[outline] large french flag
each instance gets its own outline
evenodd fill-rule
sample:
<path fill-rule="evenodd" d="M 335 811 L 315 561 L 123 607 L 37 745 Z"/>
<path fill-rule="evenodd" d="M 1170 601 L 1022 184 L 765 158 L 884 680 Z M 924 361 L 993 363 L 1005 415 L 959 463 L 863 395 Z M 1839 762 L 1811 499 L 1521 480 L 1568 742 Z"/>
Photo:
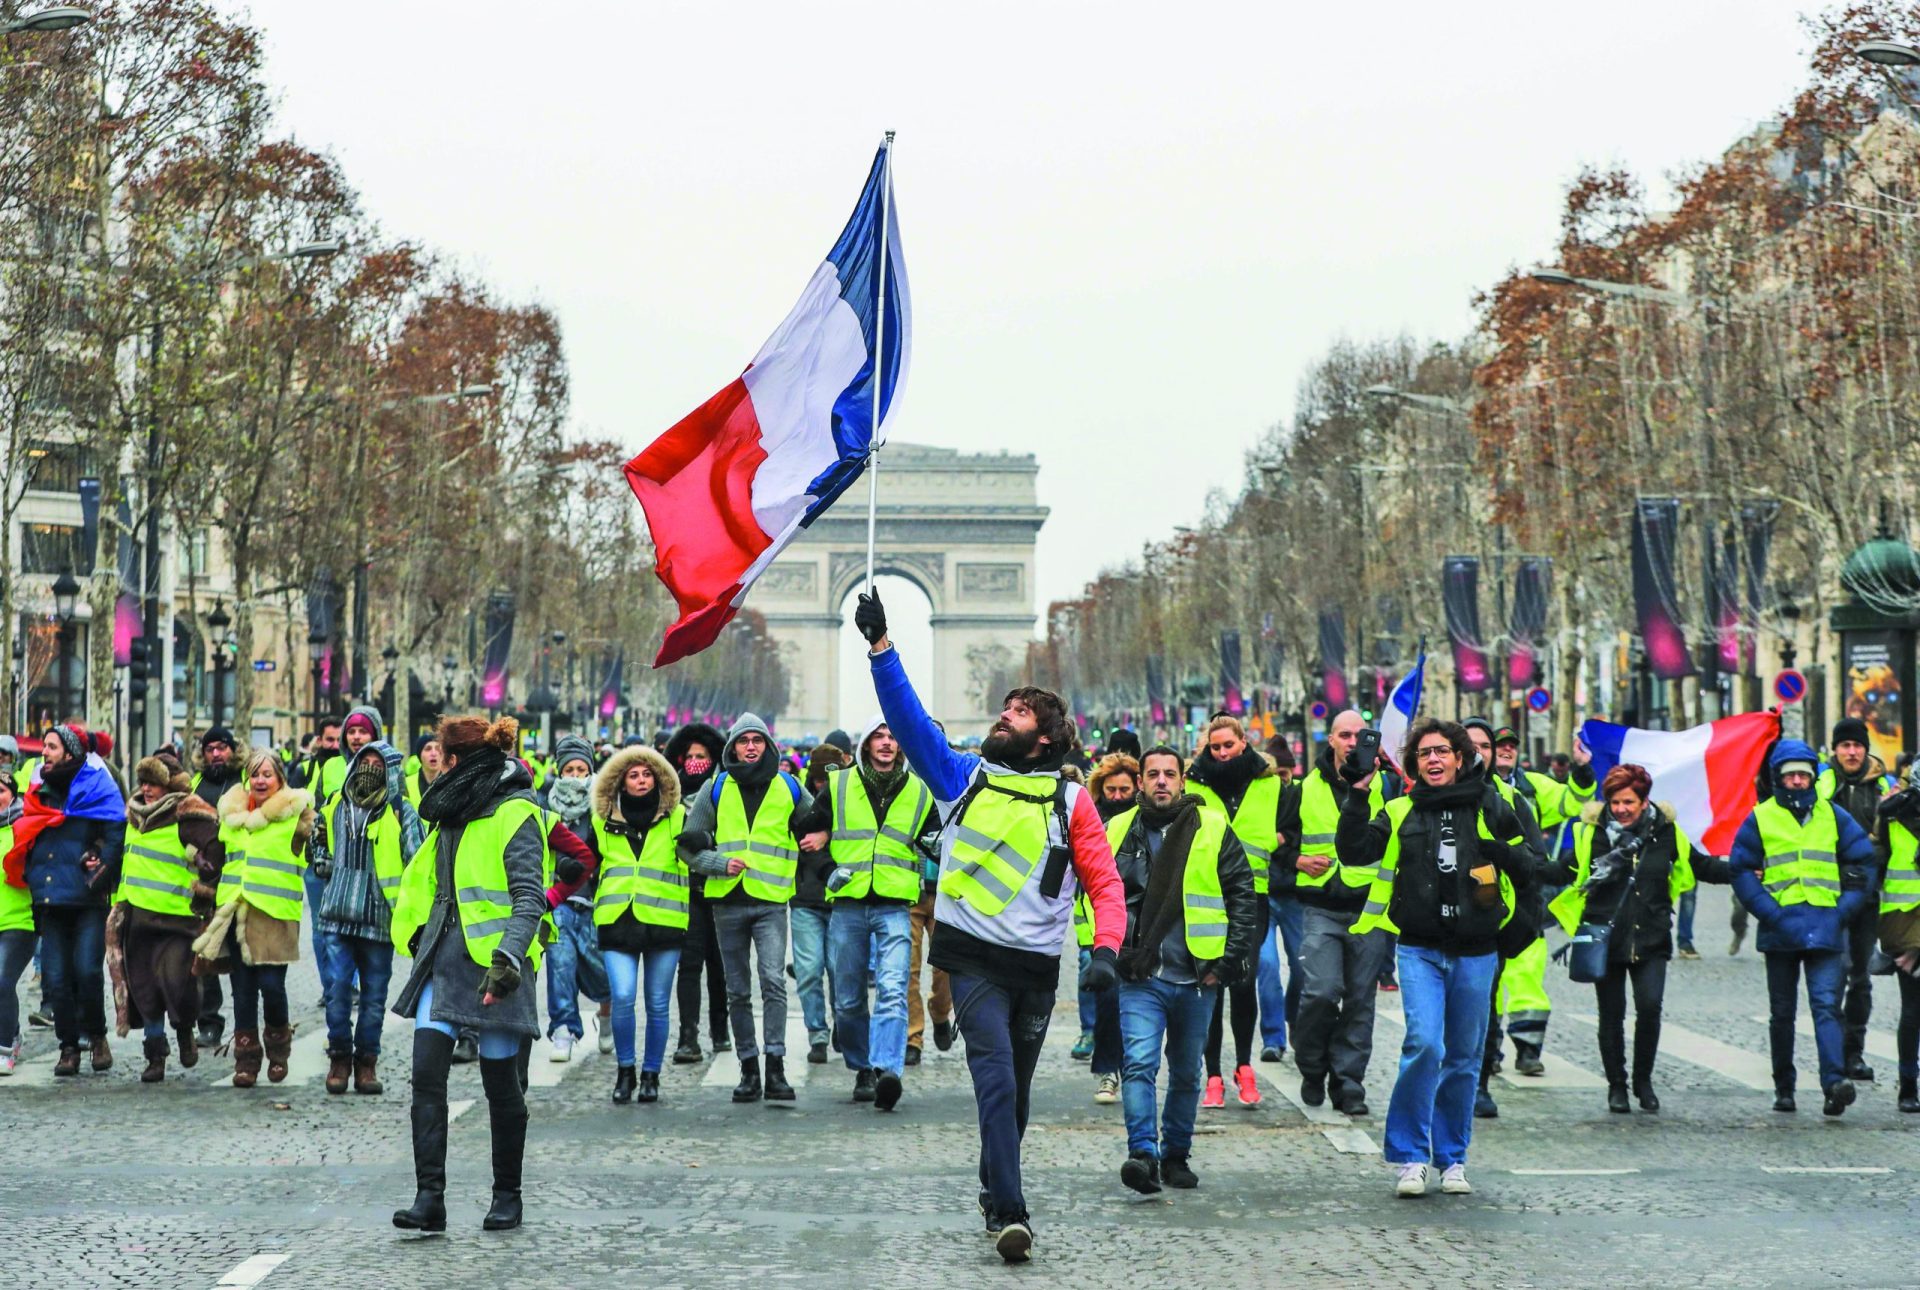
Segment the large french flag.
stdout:
<path fill-rule="evenodd" d="M 753 583 L 793 538 L 862 475 L 870 453 L 884 441 L 884 427 L 907 371 L 911 337 L 909 295 L 892 201 L 889 144 L 880 146 L 854 213 L 794 308 L 740 376 L 658 438 L 625 466 L 627 478 L 645 512 L 656 551 L 656 572 L 678 601 L 679 617 L 666 633 L 654 664 L 657 668 L 708 647 L 737 612 Z"/>
<path fill-rule="evenodd" d="M 1755 780 L 1769 746 L 1781 736 L 1778 712 L 1768 711 L 1729 717 L 1676 732 L 1645 730 L 1591 719 L 1582 725 L 1579 737 L 1593 755 L 1593 771 L 1601 779 L 1618 763 L 1639 764 L 1650 773 L 1655 798 L 1673 804 L 1679 827 L 1704 853 L 1727 856 L 1738 828 L 1755 806 Z"/>

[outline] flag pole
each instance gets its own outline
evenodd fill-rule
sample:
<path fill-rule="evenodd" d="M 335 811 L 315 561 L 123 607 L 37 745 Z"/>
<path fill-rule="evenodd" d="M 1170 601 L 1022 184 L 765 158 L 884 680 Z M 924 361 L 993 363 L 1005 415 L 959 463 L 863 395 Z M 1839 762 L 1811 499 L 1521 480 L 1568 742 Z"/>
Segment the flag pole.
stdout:
<path fill-rule="evenodd" d="M 869 476 L 869 505 L 867 521 L 867 593 L 873 595 L 877 512 L 877 488 L 882 410 L 881 396 L 884 377 L 885 308 L 887 284 L 887 264 L 890 245 L 891 149 L 896 132 L 887 130 L 883 140 L 882 207 L 880 228 L 875 321 L 875 351 L 873 381 L 871 437 L 867 468 Z"/>

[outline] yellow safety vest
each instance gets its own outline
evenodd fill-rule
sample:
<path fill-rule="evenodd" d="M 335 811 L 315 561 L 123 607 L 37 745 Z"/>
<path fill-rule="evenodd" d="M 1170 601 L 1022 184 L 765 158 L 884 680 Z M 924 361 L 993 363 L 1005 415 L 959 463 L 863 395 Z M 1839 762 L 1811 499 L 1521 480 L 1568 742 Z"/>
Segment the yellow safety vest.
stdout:
<path fill-rule="evenodd" d="M 304 848 L 296 849 L 294 841 L 302 812 L 297 810 L 287 817 L 256 829 L 222 823 L 219 833 L 226 852 L 216 898 L 223 907 L 240 898 L 265 914 L 284 921 L 300 922 L 304 872 L 308 868 Z"/>
<path fill-rule="evenodd" d="M 1350 930 L 1360 935 L 1379 927 L 1398 935 L 1399 929 L 1390 918 L 1391 901 L 1401 845 L 1400 831 L 1413 807 L 1412 797 L 1405 796 L 1386 803 L 1382 809 L 1389 822 L 1391 835 L 1381 858 L 1361 915 Z M 1504 927 L 1515 914 L 1515 897 L 1510 878 L 1503 872 L 1498 872 L 1498 890 L 1505 910 L 1499 925 Z M 1482 810 L 1476 812 L 1476 830 L 1481 839 L 1494 840 Z M 1508 839 L 1509 846 L 1520 845 L 1521 838 Z"/>
<path fill-rule="evenodd" d="M 1324 887 L 1337 875 L 1345 886 L 1360 888 L 1369 887 L 1377 874 L 1375 868 L 1343 865 L 1338 858 L 1335 845 L 1340 808 L 1331 786 L 1317 766 L 1301 780 L 1300 823 L 1300 855 L 1330 858 L 1334 863 L 1318 877 L 1300 870 L 1296 878 L 1297 887 Z M 1368 789 L 1368 804 L 1376 815 L 1385 804 L 1383 778 L 1377 771 Z"/>
<path fill-rule="evenodd" d="M 853 875 L 839 890 L 826 892 L 829 901 L 873 896 L 910 902 L 917 900 L 920 893 L 920 860 L 912 844 L 934 810 L 931 792 L 922 780 L 909 773 L 890 804 L 885 821 L 876 821 L 871 798 L 859 782 L 857 769 L 850 767 L 829 773 L 828 790 L 833 817 L 829 854 L 834 864 L 849 869 Z"/>
<path fill-rule="evenodd" d="M 1219 851 L 1228 827 L 1226 816 L 1216 809 L 1201 807 L 1200 825 L 1192 843 L 1184 871 L 1182 891 L 1184 940 L 1189 954 L 1197 961 L 1217 959 L 1224 955 L 1228 928 L 1226 909 L 1219 873 Z M 1107 823 L 1109 846 L 1117 853 L 1139 810 L 1134 806 Z"/>
<path fill-rule="evenodd" d="M 1761 880 L 1764 888 L 1783 906 L 1802 904 L 1831 908 L 1837 906 L 1842 888 L 1837 853 L 1839 843 L 1837 821 L 1831 802 L 1817 800 L 1803 824 L 1772 797 L 1755 807 L 1754 817 L 1759 830 L 1764 856 Z"/>
<path fill-rule="evenodd" d="M 598 815 L 591 822 L 600 854 L 594 910 L 595 925 L 613 924 L 623 911 L 630 909 L 636 921 L 684 930 L 690 926 L 690 872 L 676 851 L 685 820 L 685 807 L 677 804 L 670 813 L 652 824 L 636 857 L 629 834 L 612 832 Z"/>
<path fill-rule="evenodd" d="M 1281 793 L 1280 779 L 1273 774 L 1250 781 L 1237 808 L 1231 815 L 1231 827 L 1248 859 L 1257 893 L 1264 894 L 1269 890 L 1269 871 L 1273 853 L 1278 845 L 1277 816 Z M 1187 791 L 1201 798 L 1203 805 L 1226 816 L 1224 800 L 1208 786 L 1189 779 Z"/>
<path fill-rule="evenodd" d="M 754 899 L 781 904 L 790 903 L 795 891 L 799 852 L 790 828 L 795 800 L 784 775 L 779 773 L 766 789 L 754 820 L 747 820 L 743 796 L 737 783 L 730 774 L 721 787 L 715 828 L 716 848 L 726 858 L 742 857 L 748 867 L 739 875 L 707 876 L 703 893 L 710 898 L 721 898 L 739 885 Z"/>
<path fill-rule="evenodd" d="M 113 899 L 156 914 L 190 916 L 194 873 L 187 860 L 187 849 L 176 823 L 145 832 L 128 829 L 125 836 L 121 880 Z"/>
<path fill-rule="evenodd" d="M 505 849 L 522 826 L 531 818 L 540 830 L 543 876 L 552 868 L 544 817 L 534 802 L 517 796 L 500 802 L 490 814 L 466 823 L 452 864 L 456 908 L 466 949 L 475 963 L 489 967 L 513 913 L 504 860 Z M 391 932 L 396 951 L 409 956 L 412 938 L 427 922 L 437 895 L 439 827 L 435 824 L 403 874 L 399 899 L 392 909 Z M 550 915 L 544 917 L 527 950 L 526 964 L 537 970 L 545 946 L 554 936 Z"/>
<path fill-rule="evenodd" d="M 395 810 L 390 803 L 380 816 L 370 821 L 367 831 L 377 885 L 390 910 L 397 900 L 406 863 L 402 848 L 401 837 L 402 829 Z M 344 800 L 337 800 L 329 815 L 331 832 L 328 840 L 336 854 L 343 831 L 340 821 L 341 812 L 348 807 Z"/>
<path fill-rule="evenodd" d="M 1920 839 L 1900 820 L 1889 820 L 1887 835 L 1889 850 L 1888 864 L 1880 899 L 1880 912 L 1909 911 L 1920 907 L 1920 865 L 1916 859 L 1920 854 Z"/>
<path fill-rule="evenodd" d="M 995 917 L 1006 909 L 1045 859 L 1049 845 L 1049 822 L 1053 814 L 1052 802 L 1058 783 L 1057 777 L 988 774 L 980 791 L 974 793 L 962 817 L 954 826 L 948 864 L 944 865 L 937 890 L 986 917 Z"/>
<path fill-rule="evenodd" d="M 0 878 L 0 931 L 34 931 L 34 925 L 30 891 L 24 887 L 16 887 Z M 13 825 L 0 827 L 0 856 L 11 849 L 13 842 Z"/>
<path fill-rule="evenodd" d="M 1082 948 L 1089 948 L 1094 944 L 1095 928 L 1089 899 L 1084 891 L 1079 891 L 1075 896 L 1073 908 L 1073 923 L 1077 945 Z"/>
<path fill-rule="evenodd" d="M 1585 888 L 1598 839 L 1604 830 L 1602 825 L 1579 821 L 1574 824 L 1573 847 L 1576 865 L 1573 882 L 1559 893 L 1548 905 L 1549 912 L 1569 935 L 1573 935 L 1584 918 L 1587 895 Z M 1696 887 L 1697 883 L 1690 861 L 1691 843 L 1676 824 L 1674 828 L 1675 856 L 1668 880 L 1670 902 L 1677 903 L 1683 893 Z M 1633 864 L 1637 868 L 1639 860 L 1637 854 Z"/>

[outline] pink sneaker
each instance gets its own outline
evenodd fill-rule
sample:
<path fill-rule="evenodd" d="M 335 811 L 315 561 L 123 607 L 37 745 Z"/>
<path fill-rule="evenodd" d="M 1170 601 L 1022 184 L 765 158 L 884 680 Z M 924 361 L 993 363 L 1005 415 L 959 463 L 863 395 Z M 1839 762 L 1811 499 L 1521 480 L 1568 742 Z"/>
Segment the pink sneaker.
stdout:
<path fill-rule="evenodd" d="M 1251 1066 L 1243 1065 L 1236 1068 L 1234 1077 L 1239 1101 L 1243 1106 L 1255 1106 L 1261 1102 L 1261 1094 L 1257 1086 L 1255 1074 Z"/>
<path fill-rule="evenodd" d="M 1203 1109 L 1224 1109 L 1224 1079 L 1219 1076 L 1210 1076 L 1207 1081 L 1205 1092 L 1201 1104 Z"/>

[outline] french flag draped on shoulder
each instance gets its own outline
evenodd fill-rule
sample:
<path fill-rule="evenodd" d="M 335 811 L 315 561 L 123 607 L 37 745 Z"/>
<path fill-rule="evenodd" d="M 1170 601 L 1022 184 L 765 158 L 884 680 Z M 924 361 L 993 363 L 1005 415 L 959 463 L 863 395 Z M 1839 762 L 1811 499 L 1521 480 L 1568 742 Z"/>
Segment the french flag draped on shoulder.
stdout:
<path fill-rule="evenodd" d="M 753 583 L 798 533 L 826 510 L 864 471 L 869 455 L 884 442 L 884 425 L 907 372 L 911 338 L 909 297 L 891 191 L 890 144 L 880 146 L 855 211 L 798 302 L 741 375 L 663 434 L 627 464 L 625 474 L 645 512 L 656 551 L 656 572 L 678 602 L 679 618 L 666 632 L 654 666 L 662 666 L 708 647 L 737 612 Z"/>
<path fill-rule="evenodd" d="M 1592 754 L 1592 771 L 1601 780 L 1618 763 L 1642 765 L 1652 777 L 1654 799 L 1673 804 L 1678 826 L 1704 853 L 1727 856 L 1740 826 L 1755 805 L 1755 780 L 1769 746 L 1781 736 L 1778 712 L 1768 711 L 1740 715 L 1673 732 L 1640 729 L 1597 720 L 1584 722 L 1578 736 Z"/>
<path fill-rule="evenodd" d="M 1378 723 L 1381 739 L 1381 754 L 1396 766 L 1410 726 L 1419 709 L 1423 692 L 1425 653 L 1423 640 L 1415 667 L 1398 682 L 1390 693 Z M 1410 768 L 1401 767 L 1403 774 L 1410 773 Z"/>

